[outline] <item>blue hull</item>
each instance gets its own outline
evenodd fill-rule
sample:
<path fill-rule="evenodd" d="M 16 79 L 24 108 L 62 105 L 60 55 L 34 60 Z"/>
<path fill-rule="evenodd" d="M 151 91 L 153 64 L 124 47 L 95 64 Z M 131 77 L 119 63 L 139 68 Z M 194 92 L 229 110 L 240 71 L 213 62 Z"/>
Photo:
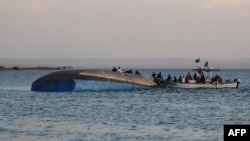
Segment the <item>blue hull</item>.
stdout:
<path fill-rule="evenodd" d="M 136 85 L 128 83 L 122 83 L 103 81 L 84 80 L 74 80 L 75 82 L 75 86 L 74 90 L 78 91 L 85 90 L 95 90 L 93 91 L 98 90 L 125 90 L 140 89 L 144 89 L 149 88 L 144 86 L 138 85 Z"/>
<path fill-rule="evenodd" d="M 67 71 L 55 72 L 44 76 L 38 79 L 34 82 L 32 83 L 31 90 L 34 91 L 56 92 L 77 91 L 84 91 L 111 90 L 126 90 L 141 89 L 145 89 L 156 86 L 156 84 L 150 80 L 147 79 L 141 75 L 135 74 L 130 74 L 100 70 L 78 70 L 74 71 Z"/>
<path fill-rule="evenodd" d="M 34 91 L 38 91 L 51 92 L 49 91 L 57 92 L 76 91 L 92 91 L 111 90 L 122 90 L 145 89 L 150 88 L 144 86 L 126 83 L 122 83 L 103 81 L 85 80 L 75 79 L 77 80 L 73 80 L 55 81 L 47 82 L 43 84 L 41 84 L 33 83 L 31 90 Z"/>
<path fill-rule="evenodd" d="M 32 85 L 31 90 L 34 91 L 39 91 L 52 92 L 50 91 L 56 92 L 60 92 L 73 91 L 75 86 L 75 81 L 71 79 L 67 79 L 69 80 L 49 80 L 34 82 Z"/>

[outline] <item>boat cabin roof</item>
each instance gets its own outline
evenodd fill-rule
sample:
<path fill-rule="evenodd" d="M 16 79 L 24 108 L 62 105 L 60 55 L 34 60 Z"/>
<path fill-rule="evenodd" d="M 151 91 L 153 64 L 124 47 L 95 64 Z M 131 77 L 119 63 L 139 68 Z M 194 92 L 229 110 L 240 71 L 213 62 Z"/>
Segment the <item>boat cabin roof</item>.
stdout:
<path fill-rule="evenodd" d="M 198 68 L 194 69 L 191 70 L 195 71 L 204 71 L 208 72 L 215 71 L 221 71 L 221 69 L 217 69 L 209 68 Z"/>

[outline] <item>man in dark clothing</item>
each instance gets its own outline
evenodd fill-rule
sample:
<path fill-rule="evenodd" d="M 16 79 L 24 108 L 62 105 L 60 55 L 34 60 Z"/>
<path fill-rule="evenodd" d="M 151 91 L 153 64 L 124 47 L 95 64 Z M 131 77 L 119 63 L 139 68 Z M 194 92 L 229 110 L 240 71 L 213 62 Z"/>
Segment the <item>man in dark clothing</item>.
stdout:
<path fill-rule="evenodd" d="M 174 82 L 177 82 L 177 79 L 175 75 L 174 78 Z"/>
<path fill-rule="evenodd" d="M 127 73 L 132 73 L 134 72 L 130 69 L 130 70 L 124 72 Z"/>
<path fill-rule="evenodd" d="M 201 83 L 205 83 L 205 76 L 203 72 L 201 75 Z"/>
<path fill-rule="evenodd" d="M 180 74 L 178 81 L 179 82 L 181 83 L 182 81 L 182 76 Z"/>
<path fill-rule="evenodd" d="M 194 80 L 196 80 L 197 76 L 195 72 L 193 76 Z"/>
<path fill-rule="evenodd" d="M 112 71 L 116 72 L 117 70 L 115 66 L 112 70 Z"/>
<path fill-rule="evenodd" d="M 161 74 L 161 73 L 160 71 L 157 75 L 157 78 L 163 78 Z"/>
<path fill-rule="evenodd" d="M 156 75 L 154 71 L 152 74 L 152 77 L 155 77 Z"/>
<path fill-rule="evenodd" d="M 168 81 L 172 80 L 171 76 L 169 75 L 171 74 L 168 74 L 167 81 Z"/>
<path fill-rule="evenodd" d="M 135 72 L 136 74 L 140 74 L 140 73 L 137 69 Z"/>

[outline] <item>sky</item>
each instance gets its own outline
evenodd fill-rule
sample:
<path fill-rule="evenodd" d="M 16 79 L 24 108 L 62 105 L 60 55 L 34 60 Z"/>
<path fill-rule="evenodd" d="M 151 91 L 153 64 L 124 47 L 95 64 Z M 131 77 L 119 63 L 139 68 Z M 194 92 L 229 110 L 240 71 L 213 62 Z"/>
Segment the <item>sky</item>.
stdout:
<path fill-rule="evenodd" d="M 250 59 L 250 0 L 0 0 L 0 58 L 14 59 L 17 58 L 48 58 L 79 59 L 92 58 L 96 59 L 109 58 L 113 59 L 126 58 L 154 58 L 158 59 L 163 58 L 191 58 L 195 59 L 199 57 L 211 59 Z"/>

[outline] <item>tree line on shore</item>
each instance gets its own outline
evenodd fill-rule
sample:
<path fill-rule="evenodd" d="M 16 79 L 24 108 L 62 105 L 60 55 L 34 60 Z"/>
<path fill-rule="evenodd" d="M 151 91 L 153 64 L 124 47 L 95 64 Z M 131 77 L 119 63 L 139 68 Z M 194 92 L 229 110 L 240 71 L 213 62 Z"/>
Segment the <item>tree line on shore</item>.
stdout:
<path fill-rule="evenodd" d="M 71 66 L 66 66 L 52 67 L 43 66 L 31 67 L 17 67 L 19 66 L 8 67 L 0 66 L 0 70 L 69 70 L 74 68 Z"/>

